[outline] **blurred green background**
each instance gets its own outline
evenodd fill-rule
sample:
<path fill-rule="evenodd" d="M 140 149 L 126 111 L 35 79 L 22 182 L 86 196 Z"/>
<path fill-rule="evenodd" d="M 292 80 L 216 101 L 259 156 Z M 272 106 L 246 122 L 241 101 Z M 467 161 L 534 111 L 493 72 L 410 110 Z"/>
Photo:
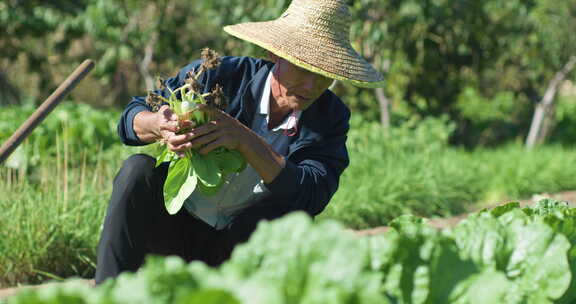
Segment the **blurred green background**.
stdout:
<path fill-rule="evenodd" d="M 467 147 L 499 145 L 511 140 L 525 140 L 535 107 L 545 94 L 555 76 L 576 55 L 576 1 L 526 0 L 357 0 L 348 2 L 352 16 L 351 39 L 356 50 L 385 74 L 387 85 L 383 90 L 358 89 L 340 83 L 334 89 L 350 106 L 355 114 L 367 121 L 383 121 L 385 125 L 398 124 L 407 119 L 445 115 L 457 124 L 449 142 Z M 93 58 L 97 64 L 95 71 L 72 93 L 72 99 L 98 107 L 122 107 L 130 98 L 153 88 L 155 76 L 173 76 L 180 67 L 197 58 L 202 47 L 210 47 L 225 55 L 241 55 L 262 56 L 263 50 L 225 34 L 221 29 L 225 25 L 247 21 L 262 21 L 274 19 L 287 7 L 290 1 L 278 0 L 250 1 L 228 0 L 203 1 L 175 0 L 136 1 L 132 0 L 26 1 L 7 0 L 0 3 L 0 105 L 41 102 L 84 58 Z M 570 144 L 576 136 L 573 125 L 576 108 L 574 73 L 567 73 L 557 86 L 553 121 L 547 133 L 550 140 Z M 382 117 L 381 105 L 387 105 L 388 116 Z"/>

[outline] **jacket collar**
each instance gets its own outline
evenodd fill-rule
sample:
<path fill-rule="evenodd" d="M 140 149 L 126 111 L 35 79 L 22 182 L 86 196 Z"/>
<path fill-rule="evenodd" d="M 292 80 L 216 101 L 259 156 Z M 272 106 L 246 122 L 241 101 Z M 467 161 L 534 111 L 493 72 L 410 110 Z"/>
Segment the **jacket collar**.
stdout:
<path fill-rule="evenodd" d="M 273 66 L 273 62 L 267 62 L 267 64 L 263 65 L 254 75 L 248 84 L 241 100 L 241 104 L 242 110 L 240 111 L 238 119 L 246 125 L 251 127 L 254 117 L 258 103 L 261 99 L 268 74 Z"/>
<path fill-rule="evenodd" d="M 298 123 L 298 132 L 289 148 L 289 155 L 306 142 L 316 142 L 321 140 L 323 136 L 321 134 L 326 131 L 327 126 L 317 118 L 322 117 L 323 109 L 322 104 L 328 102 L 329 96 L 326 91 L 307 109 L 303 111 Z M 263 93 L 267 77 L 274 64 L 271 62 L 266 62 L 254 75 L 247 85 L 241 99 L 240 110 L 235 117 L 247 126 L 252 126 L 253 120 Z"/>

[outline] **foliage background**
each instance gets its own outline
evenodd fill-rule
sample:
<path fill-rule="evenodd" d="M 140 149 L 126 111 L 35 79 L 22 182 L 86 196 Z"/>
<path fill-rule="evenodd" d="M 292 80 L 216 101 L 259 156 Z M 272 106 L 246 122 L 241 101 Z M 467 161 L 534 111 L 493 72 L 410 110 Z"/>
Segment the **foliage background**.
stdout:
<path fill-rule="evenodd" d="M 408 118 L 446 115 L 457 124 L 450 142 L 468 147 L 498 145 L 510 140 L 521 140 L 526 136 L 535 104 L 541 99 L 550 80 L 576 51 L 576 0 L 482 0 L 347 0 L 353 19 L 351 34 L 353 46 L 380 70 L 385 73 L 387 85 L 384 91 L 392 106 L 392 124 L 398 124 Z M 251 1 L 229 0 L 204 1 L 170 0 L 139 1 L 133 0 L 91 0 L 50 2 L 6 0 L 0 4 L 0 41 L 0 104 L 20 103 L 30 98 L 36 102 L 50 93 L 76 65 L 86 58 L 93 58 L 97 63 L 96 71 L 72 94 L 73 98 L 100 107 L 113 105 L 121 108 L 134 95 L 141 95 L 152 86 L 155 75 L 169 76 L 198 56 L 201 47 L 211 47 L 226 55 L 264 56 L 263 50 L 229 36 L 221 30 L 224 25 L 247 21 L 263 21 L 277 18 L 290 1 Z M 378 120 L 380 110 L 374 91 L 340 84 L 334 89 L 352 108 L 354 112 L 371 121 Z M 562 131 L 552 133 L 553 140 L 570 144 L 576 135 L 565 126 L 574 115 L 575 92 L 573 72 L 564 84 L 557 123 L 563 126 Z"/>

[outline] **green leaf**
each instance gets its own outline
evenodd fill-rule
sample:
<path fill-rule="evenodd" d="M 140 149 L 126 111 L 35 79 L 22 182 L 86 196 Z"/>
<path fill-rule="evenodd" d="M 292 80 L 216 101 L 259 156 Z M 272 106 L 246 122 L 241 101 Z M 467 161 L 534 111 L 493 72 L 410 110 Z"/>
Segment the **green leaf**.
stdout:
<path fill-rule="evenodd" d="M 520 204 L 517 202 L 513 202 L 500 206 L 498 206 L 491 210 L 490 212 L 493 216 L 498 217 L 512 210 L 521 208 L 520 207 Z"/>
<path fill-rule="evenodd" d="M 534 206 L 523 209 L 528 215 L 537 215 L 544 216 L 553 214 L 561 217 L 565 214 L 571 214 L 573 217 L 575 213 L 575 209 L 569 207 L 568 202 L 561 202 L 553 199 L 545 198 L 538 201 Z"/>
<path fill-rule="evenodd" d="M 220 181 L 220 183 L 214 186 L 210 187 L 211 186 L 206 186 L 203 182 L 199 182 L 197 185 L 198 188 L 201 193 L 206 196 L 210 196 L 215 194 L 219 191 L 221 187 L 224 183 L 225 178 L 221 178 Z"/>
<path fill-rule="evenodd" d="M 371 245 L 376 251 L 371 254 L 372 264 L 377 266 L 380 272 L 384 274 L 383 287 L 389 298 L 401 303 L 448 303 L 448 297 L 455 284 L 477 272 L 477 267 L 470 261 L 464 259 L 459 256 L 459 249 L 453 239 L 448 235 L 443 235 L 439 231 L 424 225 L 422 219 L 411 216 L 402 216 L 390 223 L 395 229 L 387 233 L 385 237 L 389 242 L 380 241 Z M 445 269 L 452 269 L 450 272 Z"/>
<path fill-rule="evenodd" d="M 508 259 L 511 254 L 505 245 L 506 240 L 505 226 L 493 216 L 489 213 L 483 212 L 484 213 L 473 214 L 461 222 L 450 232 L 452 236 L 456 241 L 460 249 L 461 254 L 464 258 L 469 259 L 481 267 L 495 267 L 503 272 Z"/>
<path fill-rule="evenodd" d="M 215 154 L 215 159 L 217 163 L 219 168 L 221 169 L 224 174 L 228 174 L 238 172 L 240 172 L 243 167 L 245 168 L 245 161 L 241 153 L 236 150 L 225 150 L 222 152 Z"/>
<path fill-rule="evenodd" d="M 222 290 L 214 289 L 203 289 L 205 290 L 194 291 L 190 291 L 182 290 L 182 294 L 179 295 L 174 303 L 179 303 L 186 304 L 191 303 L 214 304 L 241 304 L 230 292 Z"/>
<path fill-rule="evenodd" d="M 197 125 L 202 125 L 206 123 L 207 121 L 206 115 L 204 115 L 204 113 L 200 111 L 194 111 L 193 114 L 194 118 L 193 118 Z"/>
<path fill-rule="evenodd" d="M 461 222 L 451 233 L 455 238 L 462 256 L 471 260 L 481 268 L 493 268 L 505 274 L 514 283 L 516 290 L 515 295 L 518 300 L 511 302 L 524 301 L 528 303 L 545 303 L 543 299 L 557 299 L 563 296 L 569 288 L 571 280 L 570 265 L 568 259 L 568 252 L 570 245 L 565 236 L 554 231 L 550 226 L 546 225 L 542 216 L 530 217 L 517 208 L 513 208 L 507 212 L 496 217 L 487 212 L 476 214 Z"/>
<path fill-rule="evenodd" d="M 547 225 L 551 227 L 554 231 L 563 235 L 569 240 L 571 248 L 568 253 L 568 258 L 572 275 L 572 279 L 569 287 L 562 298 L 557 301 L 557 303 L 573 303 L 576 299 L 576 278 L 574 277 L 576 273 L 576 208 L 570 208 L 568 204 L 563 202 L 559 202 L 551 199 L 542 199 L 532 207 L 524 208 L 523 211 L 533 216 L 540 216 Z"/>
<path fill-rule="evenodd" d="M 176 214 L 180 209 L 184 203 L 185 200 L 189 197 L 196 187 L 197 183 L 197 177 L 192 169 L 189 158 L 181 158 L 172 162 L 170 165 L 167 178 L 164 187 L 164 199 L 166 208 L 169 214 Z"/>
<path fill-rule="evenodd" d="M 513 282 L 512 284 L 502 272 L 499 272 L 491 268 L 487 268 L 481 272 L 471 276 L 465 280 L 458 282 L 450 296 L 450 300 L 446 303 L 463 304 L 473 303 L 480 304 L 505 303 L 511 303 L 506 300 L 507 296 L 514 288 Z"/>
<path fill-rule="evenodd" d="M 167 147 L 161 154 L 161 155 L 157 157 L 157 159 L 155 167 L 157 167 L 161 165 L 162 163 L 166 161 L 166 156 L 167 158 L 169 149 Z"/>
<path fill-rule="evenodd" d="M 506 271 L 507 276 L 511 278 L 516 278 L 515 281 L 523 291 L 531 297 L 540 296 L 551 299 L 557 299 L 564 295 L 570 284 L 571 280 L 571 275 L 567 255 L 570 245 L 565 236 L 554 232 L 550 227 L 544 224 L 540 219 L 527 225 L 524 225 L 518 222 L 508 227 L 509 235 L 507 245 L 512 251 Z M 534 300 L 528 303 L 543 303 Z"/>
<path fill-rule="evenodd" d="M 325 222 L 315 225 L 307 214 L 301 212 L 291 214 L 272 222 L 262 221 L 248 242 L 236 248 L 230 261 L 221 267 L 223 273 L 232 273 L 243 280 L 252 280 L 260 283 L 260 285 L 269 284 L 273 287 L 278 286 L 283 295 L 284 303 L 387 303 L 380 291 L 381 276 L 369 269 L 368 243 L 350 233 L 345 231 L 343 226 L 335 222 Z M 248 298 L 242 303 L 253 303 Z"/>
<path fill-rule="evenodd" d="M 205 155 L 201 154 L 196 151 L 192 151 L 192 165 L 195 172 L 198 177 L 198 179 L 208 187 L 215 187 L 221 182 L 222 176 L 221 172 L 220 172 L 214 157 L 211 153 Z"/>

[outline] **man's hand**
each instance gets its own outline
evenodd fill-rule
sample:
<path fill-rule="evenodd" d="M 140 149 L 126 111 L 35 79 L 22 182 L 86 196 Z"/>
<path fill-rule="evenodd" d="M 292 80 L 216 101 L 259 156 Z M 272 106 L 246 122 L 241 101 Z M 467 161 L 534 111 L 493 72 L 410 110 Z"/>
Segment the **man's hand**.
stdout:
<path fill-rule="evenodd" d="M 157 133 L 159 137 L 159 141 L 168 142 L 171 137 L 175 135 L 175 133 L 179 130 L 178 121 L 178 116 L 172 111 L 168 105 L 162 105 L 156 114 Z"/>
<path fill-rule="evenodd" d="M 149 143 L 160 141 L 167 142 L 169 138 L 179 131 L 178 122 L 178 116 L 170 109 L 168 105 L 164 105 L 156 112 L 144 111 L 140 112 L 134 117 L 133 128 L 137 136 L 142 142 Z"/>
<path fill-rule="evenodd" d="M 178 153 L 191 148 L 196 149 L 201 153 L 205 154 L 219 147 L 224 147 L 238 150 L 249 164 L 255 169 L 265 183 L 270 183 L 280 172 L 285 165 L 285 161 L 284 157 L 275 152 L 271 146 L 255 133 L 240 122 L 227 114 L 217 109 L 203 105 L 199 105 L 199 109 L 205 113 L 209 113 L 213 119 L 209 122 L 201 126 L 194 128 L 187 132 L 180 134 L 174 134 L 169 137 L 167 141 L 169 149 Z"/>
<path fill-rule="evenodd" d="M 207 123 L 184 133 L 170 136 L 167 141 L 169 148 L 174 151 L 181 151 L 192 148 L 197 149 L 198 152 L 205 154 L 219 147 L 241 150 L 244 146 L 246 138 L 251 131 L 237 120 L 225 113 L 217 109 L 203 105 L 199 105 L 199 110 L 211 116 L 213 119 Z"/>

